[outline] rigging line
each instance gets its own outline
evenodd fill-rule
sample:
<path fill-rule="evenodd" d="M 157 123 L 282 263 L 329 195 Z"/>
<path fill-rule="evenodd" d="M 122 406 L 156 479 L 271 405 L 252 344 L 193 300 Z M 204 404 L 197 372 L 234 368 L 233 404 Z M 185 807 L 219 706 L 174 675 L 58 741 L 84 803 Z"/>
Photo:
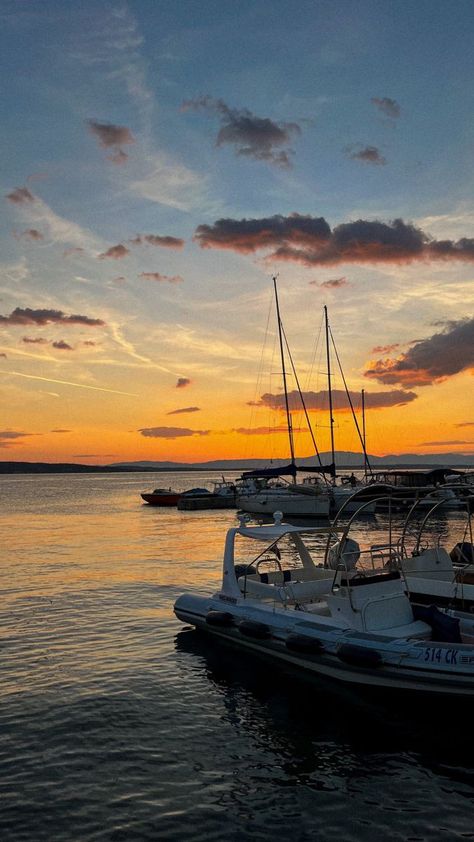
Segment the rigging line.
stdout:
<path fill-rule="evenodd" d="M 249 425 L 249 429 L 252 429 L 255 423 L 255 410 L 257 402 L 257 393 L 262 387 L 262 381 L 263 363 L 268 341 L 270 317 L 271 316 L 273 301 L 270 295 L 266 323 L 263 341 L 261 346 L 259 363 L 251 408 Z M 247 437 L 245 452 L 248 457 L 250 449 L 248 439 L 251 437 Z"/>
<path fill-rule="evenodd" d="M 358 422 L 351 397 L 349 392 L 339 356 L 331 329 L 329 325 L 329 332 L 337 361 L 344 385 L 347 397 L 350 405 L 353 418 L 362 448 L 365 460 L 371 476 L 373 476 L 373 472 L 367 454 L 364 440 L 363 439 Z"/>
<path fill-rule="evenodd" d="M 277 314 L 279 340 L 284 389 L 289 442 L 291 459 L 291 464 L 295 465 L 293 436 L 291 418 L 289 407 L 287 386 L 284 351 L 282 335 L 283 327 L 280 314 L 277 286 L 277 276 L 273 276 L 273 281 Z"/>
<path fill-rule="evenodd" d="M 324 467 L 321 459 L 319 450 L 316 441 L 302 391 L 300 385 L 298 377 L 284 328 L 282 328 L 283 335 L 289 358 L 299 394 L 308 426 L 312 441 L 320 467 Z M 323 474 L 323 478 L 326 484 L 326 485 L 330 485 L 324 473 Z"/>

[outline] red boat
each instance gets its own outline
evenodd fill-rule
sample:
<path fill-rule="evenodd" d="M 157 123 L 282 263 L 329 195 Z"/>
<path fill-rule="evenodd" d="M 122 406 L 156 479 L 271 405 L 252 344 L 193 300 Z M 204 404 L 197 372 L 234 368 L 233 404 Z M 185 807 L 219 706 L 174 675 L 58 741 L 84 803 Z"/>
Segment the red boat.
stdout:
<path fill-rule="evenodd" d="M 142 493 L 141 496 L 144 501 L 151 505 L 160 506 L 176 506 L 181 496 L 181 493 L 172 491 L 172 489 L 157 488 L 152 492 L 146 493 Z"/>

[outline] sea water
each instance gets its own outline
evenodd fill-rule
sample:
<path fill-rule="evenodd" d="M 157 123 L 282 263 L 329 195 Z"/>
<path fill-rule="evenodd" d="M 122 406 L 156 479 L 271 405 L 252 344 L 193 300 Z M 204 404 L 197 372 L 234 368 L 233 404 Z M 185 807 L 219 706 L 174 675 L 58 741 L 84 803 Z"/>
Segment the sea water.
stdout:
<path fill-rule="evenodd" d="M 298 840 L 463 840 L 474 837 L 473 802 L 472 710 L 461 710 L 458 702 L 368 695 L 362 691 L 302 677 L 264 660 L 217 644 L 184 627 L 173 615 L 173 600 L 187 590 L 209 593 L 220 583 L 224 534 L 236 521 L 235 510 L 179 512 L 176 508 L 154 508 L 141 503 L 140 492 L 162 486 L 183 489 L 212 484 L 213 473 L 133 474 L 70 474 L 1 476 L 0 520 L 2 596 L 0 606 L 0 837 L 3 842 L 69 842 L 163 840 L 194 842 L 287 839 Z M 448 512 L 427 527 L 427 536 L 436 532 L 448 549 L 461 539 L 462 515 Z M 357 522 L 353 537 L 381 541 L 387 526 L 386 515 Z"/>

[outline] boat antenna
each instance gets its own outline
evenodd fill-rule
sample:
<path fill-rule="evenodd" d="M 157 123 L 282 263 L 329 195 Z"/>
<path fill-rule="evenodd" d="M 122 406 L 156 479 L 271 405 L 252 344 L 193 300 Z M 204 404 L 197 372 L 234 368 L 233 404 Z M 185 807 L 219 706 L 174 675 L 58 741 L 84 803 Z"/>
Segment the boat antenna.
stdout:
<path fill-rule="evenodd" d="M 329 339 L 329 326 L 328 321 L 327 306 L 324 304 L 325 324 L 326 345 L 327 367 L 328 388 L 329 410 L 330 429 L 331 447 L 331 460 L 333 465 L 335 465 L 334 425 L 332 397 L 331 374 L 330 360 Z"/>
<path fill-rule="evenodd" d="M 275 297 L 277 317 L 281 361 L 286 412 L 291 461 L 292 467 L 296 468 L 295 462 L 293 436 L 291 416 L 289 407 L 285 361 L 283 342 L 283 328 L 280 315 L 279 302 L 277 288 L 277 276 L 275 275 L 272 279 L 273 281 Z M 293 474 L 293 482 L 296 482 L 296 469 Z"/>

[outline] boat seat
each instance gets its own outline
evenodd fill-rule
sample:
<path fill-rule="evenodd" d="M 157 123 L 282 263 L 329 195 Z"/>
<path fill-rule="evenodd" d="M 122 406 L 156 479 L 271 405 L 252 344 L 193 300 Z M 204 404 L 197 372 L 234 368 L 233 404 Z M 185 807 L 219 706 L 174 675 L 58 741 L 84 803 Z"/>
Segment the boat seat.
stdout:
<path fill-rule="evenodd" d="M 289 580 L 282 584 L 280 573 L 274 574 L 275 578 L 273 583 L 260 581 L 260 576 L 239 577 L 238 582 L 241 590 L 250 595 L 262 598 L 277 599 L 284 603 L 291 603 L 310 602 L 314 599 L 318 599 L 323 595 L 329 593 L 332 587 L 333 581 L 332 571 L 324 570 L 325 575 L 306 581 L 295 581 Z M 279 582 L 277 577 L 279 574 Z"/>

